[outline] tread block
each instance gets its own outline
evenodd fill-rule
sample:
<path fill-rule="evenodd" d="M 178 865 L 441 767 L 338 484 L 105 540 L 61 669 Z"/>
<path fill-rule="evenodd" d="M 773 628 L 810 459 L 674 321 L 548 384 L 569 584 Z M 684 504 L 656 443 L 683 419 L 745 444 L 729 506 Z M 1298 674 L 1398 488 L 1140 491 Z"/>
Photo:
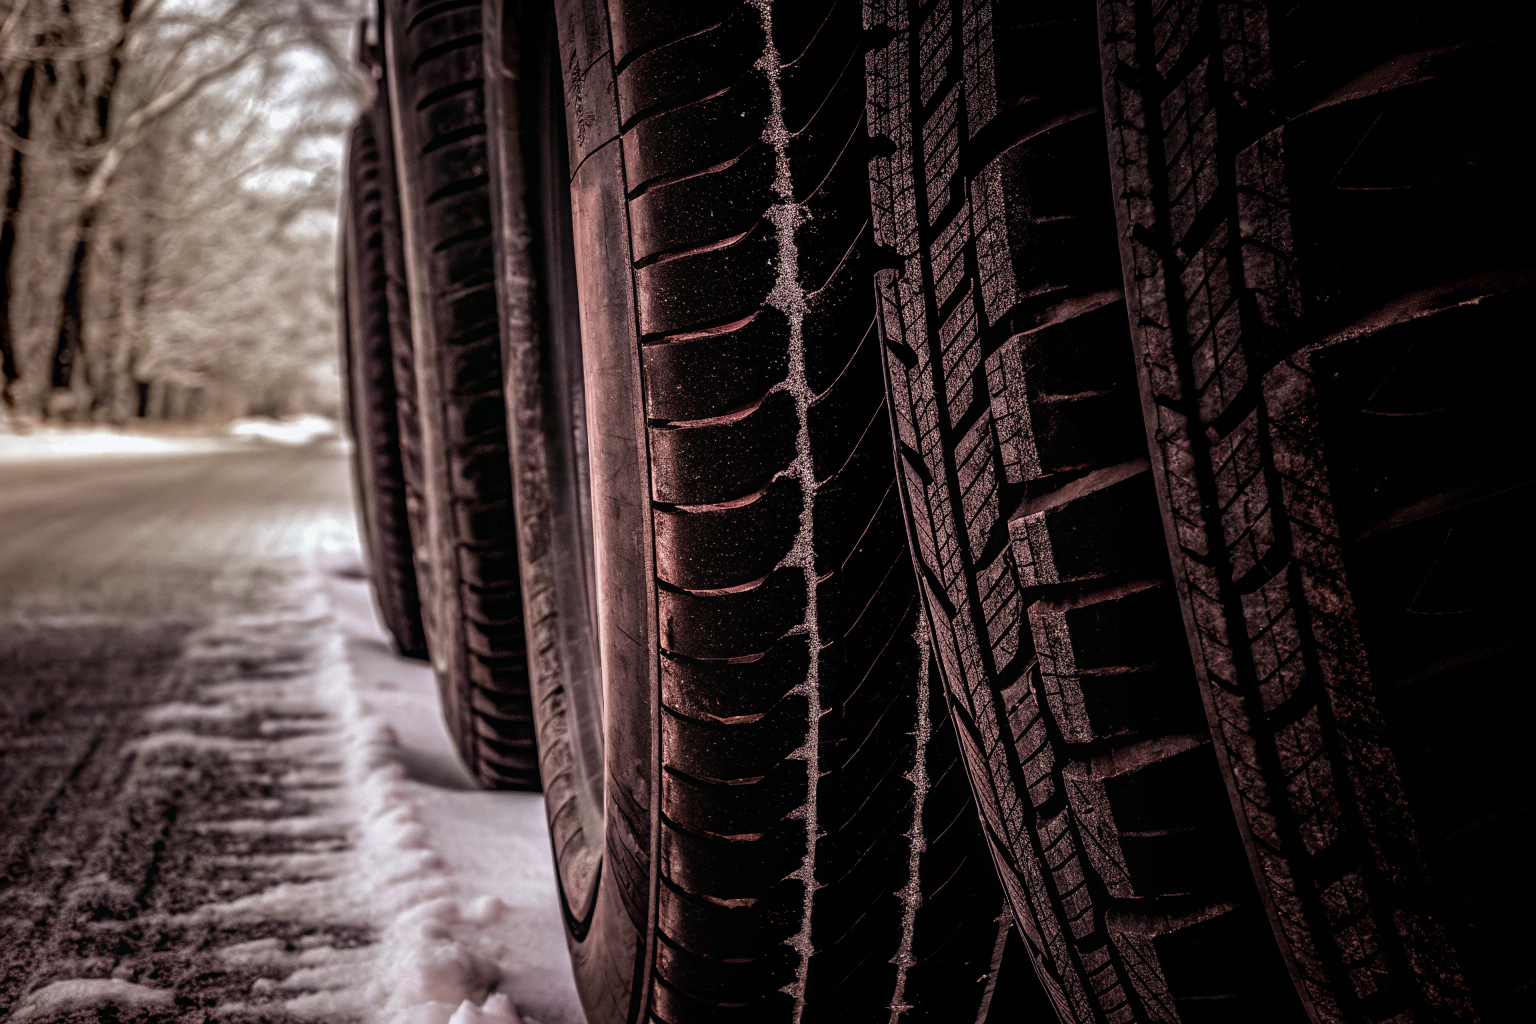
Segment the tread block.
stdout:
<path fill-rule="evenodd" d="M 745 584 L 765 577 L 788 553 L 798 532 L 802 498 L 799 480 L 780 476 L 760 494 L 740 504 L 655 509 L 653 517 L 658 578 L 675 587 L 693 590 L 716 590 Z"/>
<path fill-rule="evenodd" d="M 669 105 L 691 96 L 708 94 L 726 88 L 750 70 L 763 51 L 764 39 L 760 14 L 749 5 L 741 5 L 728 12 L 717 26 L 685 36 L 636 56 L 620 72 L 617 79 L 620 120 L 627 129 L 637 117 L 643 117 L 655 108 Z"/>
<path fill-rule="evenodd" d="M 742 319 L 763 306 L 775 283 L 778 275 L 779 242 L 772 222 L 758 219 L 744 236 L 718 248 L 708 248 L 637 268 L 635 272 L 639 288 L 639 316 L 642 335 L 668 334 Z"/>
<path fill-rule="evenodd" d="M 636 263 L 644 263 L 661 254 L 697 248 L 739 235 L 753 228 L 774 201 L 775 154 L 771 147 L 759 142 L 720 168 L 653 187 L 630 201 L 632 256 Z"/>
<path fill-rule="evenodd" d="M 695 778 L 728 781 L 761 777 L 803 744 L 807 730 L 808 705 L 803 695 L 789 695 L 762 717 L 753 721 L 722 723 L 683 718 L 673 713 L 663 713 L 661 721 L 662 763 Z"/>
<path fill-rule="evenodd" d="M 765 714 L 805 677 L 809 658 L 806 640 L 801 634 L 781 637 L 758 658 L 728 662 L 699 661 L 664 651 L 661 666 L 662 703 L 682 716 L 698 719 L 728 719 Z"/>
<path fill-rule="evenodd" d="M 780 987 L 785 983 L 777 979 L 793 972 L 774 971 L 773 966 L 760 957 L 728 959 L 701 955 L 669 940 L 667 936 L 657 944 L 656 970 L 659 977 L 675 991 L 688 994 L 703 1003 L 739 1005 Z"/>
<path fill-rule="evenodd" d="M 682 426 L 650 427 L 649 432 L 653 461 L 653 500 L 669 505 L 698 505 L 730 502 L 755 493 L 767 486 L 776 474 L 794 462 L 799 424 L 793 397 L 786 390 L 770 394 L 746 415 L 734 414 L 711 421 Z"/>
<path fill-rule="evenodd" d="M 665 650 L 697 659 L 736 658 L 761 654 L 800 622 L 804 600 L 805 576 L 799 569 L 782 566 L 750 590 L 703 597 L 665 588 L 658 591 L 662 646 Z"/>
<path fill-rule="evenodd" d="M 621 136 L 628 184 L 632 192 L 663 178 L 707 168 L 743 154 L 761 139 L 770 110 L 767 82 L 761 73 L 754 70 L 720 93 L 647 118 Z"/>
<path fill-rule="evenodd" d="M 658 863 L 663 876 L 675 887 L 692 894 L 730 900 L 757 897 L 797 870 L 803 858 L 805 845 L 805 829 L 791 820 L 779 823 L 762 836 L 751 839 L 728 840 L 689 832 L 668 823 L 662 828 Z"/>
<path fill-rule="evenodd" d="M 646 380 L 646 413 L 650 421 L 676 421 L 716 417 L 747 406 L 784 379 L 788 368 L 788 323 L 781 311 L 765 307 L 736 323 L 671 337 L 661 342 L 643 345 L 641 351 Z"/>
<path fill-rule="evenodd" d="M 779 763 L 760 781 L 736 785 L 713 784 L 689 778 L 674 771 L 663 771 L 661 807 L 667 818 L 694 832 L 719 836 L 754 836 L 766 833 L 806 801 L 807 783 L 803 762 L 785 760 Z"/>
<path fill-rule="evenodd" d="M 1114 578 L 1144 578 L 1163 572 L 1167 560 L 1160 548 L 1162 537 L 1153 482 L 1145 459 L 1113 468 L 1117 473 L 1101 483 L 1094 473 L 1026 504 L 1008 526 L 1020 580 L 1025 587 L 1049 587 Z"/>
<path fill-rule="evenodd" d="M 674 39 L 700 31 L 725 20 L 737 9 L 746 5 L 740 0 L 722 0 L 706 7 L 684 0 L 634 0 L 620 5 L 613 5 L 609 10 L 610 27 L 615 63 L 620 66 L 638 59 L 638 55 Z"/>

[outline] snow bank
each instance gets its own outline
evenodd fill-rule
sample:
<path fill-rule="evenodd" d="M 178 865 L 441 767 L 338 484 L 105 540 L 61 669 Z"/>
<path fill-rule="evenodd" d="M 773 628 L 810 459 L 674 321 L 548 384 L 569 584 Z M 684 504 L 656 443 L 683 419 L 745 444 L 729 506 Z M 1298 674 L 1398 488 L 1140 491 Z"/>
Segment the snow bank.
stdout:
<path fill-rule="evenodd" d="M 351 1018 L 379 1024 L 583 1024 L 566 948 L 540 795 L 478 791 L 459 764 L 441 720 L 430 668 L 392 656 L 376 623 L 354 550 L 295 583 L 284 605 L 269 614 L 220 619 L 190 636 L 180 660 L 197 675 L 218 679 L 217 671 L 196 671 L 200 659 L 259 667 L 247 678 L 209 682 L 180 701 L 151 708 L 134 751 L 147 766 L 171 753 L 213 753 L 232 771 L 281 769 L 266 808 L 254 800 L 215 820 L 183 823 L 202 831 L 286 838 L 298 856 L 237 856 L 253 874 L 272 873 L 272 883 L 251 895 L 197 907 L 191 916 L 231 927 L 273 922 L 305 926 L 309 936 L 291 944 L 268 938 L 231 944 L 216 953 L 231 968 L 259 976 L 245 1001 L 220 1005 L 219 1014 L 255 1012 L 277 1003 L 299 1017 L 320 1020 Z M 374 942 L 343 948 L 330 945 L 338 929 L 374 935 Z M 309 808 L 300 816 L 263 817 L 301 792 Z M 223 723 L 253 720 L 283 728 L 232 736 Z M 302 671 L 263 674 L 259 666 L 281 663 Z"/>
<path fill-rule="evenodd" d="M 0 463 L 50 460 L 87 456 L 191 454 L 228 449 L 228 442 L 218 437 L 138 434 L 99 429 L 74 429 L 49 427 L 36 429 L 23 433 L 7 433 L 0 429 Z"/>
<path fill-rule="evenodd" d="M 388 980 L 380 994 L 383 1020 L 408 1024 L 579 1024 L 584 1021 L 573 982 L 540 794 L 480 792 L 461 767 L 441 719 L 433 675 L 425 664 L 393 657 L 375 618 L 367 588 L 355 563 L 333 565 L 327 574 L 329 603 L 345 638 L 353 719 L 364 744 L 368 809 L 359 848 L 373 861 L 373 877 L 396 892 L 397 906 L 382 934 L 377 977 Z"/>
<path fill-rule="evenodd" d="M 280 420 L 266 417 L 250 417 L 234 421 L 226 431 L 229 436 L 245 440 L 290 445 L 306 445 L 322 439 L 339 436 L 338 424 L 327 418 L 315 415 L 301 415 Z"/>
<path fill-rule="evenodd" d="M 237 450 L 245 444 L 305 445 L 341 436 L 336 422 L 316 415 L 304 415 L 281 420 L 262 417 L 238 419 L 219 432 L 217 428 L 205 427 L 202 434 L 189 427 L 186 433 L 130 432 L 95 426 L 24 425 L 20 431 L 8 420 L 0 419 L 0 463 L 51 460 L 82 457 L 190 454 Z"/>

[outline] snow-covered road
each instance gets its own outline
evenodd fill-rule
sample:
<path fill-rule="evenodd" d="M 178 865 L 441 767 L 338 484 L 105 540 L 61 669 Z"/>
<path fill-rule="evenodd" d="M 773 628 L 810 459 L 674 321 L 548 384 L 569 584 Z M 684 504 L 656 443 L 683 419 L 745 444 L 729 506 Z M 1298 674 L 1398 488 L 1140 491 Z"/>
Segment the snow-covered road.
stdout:
<path fill-rule="evenodd" d="M 427 668 L 392 656 L 373 618 L 353 529 L 344 456 L 337 443 L 302 445 L 186 444 L 50 459 L 0 456 L 0 918 L 0 1019 L 23 1021 L 321 1021 L 575 1024 L 582 1019 L 569 973 L 539 796 L 476 792 L 452 755 Z"/>

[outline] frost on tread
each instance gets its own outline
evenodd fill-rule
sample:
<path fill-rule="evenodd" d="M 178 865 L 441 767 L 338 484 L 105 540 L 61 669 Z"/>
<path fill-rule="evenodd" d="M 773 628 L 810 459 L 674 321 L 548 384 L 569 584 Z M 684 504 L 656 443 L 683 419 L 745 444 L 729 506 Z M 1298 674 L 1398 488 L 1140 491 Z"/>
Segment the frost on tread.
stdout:
<path fill-rule="evenodd" d="M 1002 902 L 976 828 L 943 703 L 919 696 L 916 599 L 893 482 L 871 295 L 859 4 L 746 3 L 612 4 L 618 107 L 644 387 L 661 656 L 660 806 L 653 1015 L 672 1024 L 717 1020 L 726 1012 L 806 1022 L 847 1010 L 899 1021 L 944 998 L 969 1022 L 989 992 L 997 925 L 987 909 Z M 1011 994 L 993 1001 L 1002 1015 L 1018 1005 Z"/>

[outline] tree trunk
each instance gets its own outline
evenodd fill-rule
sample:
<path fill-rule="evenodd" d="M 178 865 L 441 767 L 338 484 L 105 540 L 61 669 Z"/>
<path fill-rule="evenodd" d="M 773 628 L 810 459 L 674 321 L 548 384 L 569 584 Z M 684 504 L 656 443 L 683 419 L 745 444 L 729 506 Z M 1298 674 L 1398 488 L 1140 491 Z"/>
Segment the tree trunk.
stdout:
<path fill-rule="evenodd" d="M 12 149 L 3 218 L 0 224 L 0 398 L 9 404 L 10 386 L 19 376 L 15 355 L 15 347 L 10 308 L 12 288 L 12 258 L 16 237 L 16 223 L 21 203 L 24 179 L 24 153 L 19 149 Z M 36 69 L 29 65 L 23 72 L 18 87 L 16 117 L 12 132 L 20 139 L 28 139 L 30 132 L 30 109 Z"/>
<path fill-rule="evenodd" d="M 74 387 L 74 368 L 85 357 L 87 287 L 91 261 L 92 235 L 98 211 L 96 202 L 88 202 L 79 212 L 75 227 L 69 277 L 61 302 L 60 328 L 52 368 L 52 382 L 54 389 Z M 100 145 L 107 140 L 111 119 L 112 102 L 119 77 L 127 24 L 132 16 L 135 0 L 124 0 L 120 10 L 123 31 L 112 51 L 107 71 L 88 108 L 95 113 L 93 129 L 82 132 L 84 148 Z M 82 184 L 90 180 L 95 169 L 93 162 L 80 165 L 77 172 Z M 87 396 L 87 407 L 95 404 L 95 396 Z M 83 383 L 89 388 L 93 383 L 87 379 Z"/>
<path fill-rule="evenodd" d="M 60 327 L 52 367 L 52 386 L 57 389 L 68 389 L 72 387 L 74 366 L 83 356 L 84 309 L 83 299 L 90 246 L 90 232 L 94 221 L 93 211 L 88 208 L 82 212 L 78 222 L 68 281 L 61 302 Z"/>

